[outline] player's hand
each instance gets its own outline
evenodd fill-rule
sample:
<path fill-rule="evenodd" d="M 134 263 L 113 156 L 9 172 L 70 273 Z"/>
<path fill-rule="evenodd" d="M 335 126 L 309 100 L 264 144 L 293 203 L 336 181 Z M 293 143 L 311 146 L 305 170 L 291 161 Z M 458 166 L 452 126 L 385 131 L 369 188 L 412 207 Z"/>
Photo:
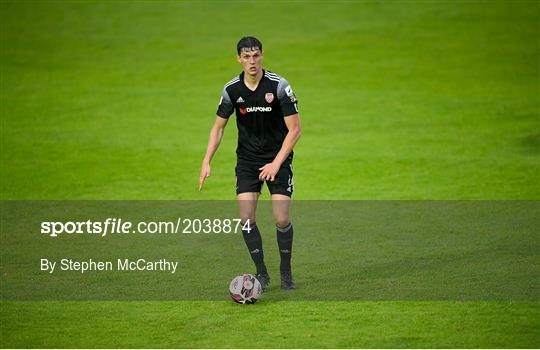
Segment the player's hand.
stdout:
<path fill-rule="evenodd" d="M 210 176 L 210 174 L 211 168 L 209 163 L 203 163 L 201 167 L 199 183 L 199 191 L 202 191 L 205 179 Z"/>
<path fill-rule="evenodd" d="M 280 165 L 273 162 L 267 164 L 260 168 L 258 169 L 261 170 L 261 171 L 259 175 L 259 180 L 269 180 L 273 182 L 279 170 L 280 166 Z"/>

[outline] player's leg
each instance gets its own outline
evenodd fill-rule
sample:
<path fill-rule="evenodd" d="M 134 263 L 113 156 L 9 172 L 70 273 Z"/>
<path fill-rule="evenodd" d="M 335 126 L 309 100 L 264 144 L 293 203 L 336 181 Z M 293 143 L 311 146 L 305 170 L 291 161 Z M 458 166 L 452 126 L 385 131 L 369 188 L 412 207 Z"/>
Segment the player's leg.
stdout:
<path fill-rule="evenodd" d="M 281 260 L 280 264 L 281 284 L 282 288 L 288 290 L 296 288 L 292 277 L 291 266 L 293 235 L 293 227 L 290 216 L 291 198 L 293 191 L 293 177 L 291 163 L 282 165 L 278 173 L 274 182 L 267 182 L 268 187 L 272 195 L 272 201 L 273 215 L 276 226 L 276 234 Z"/>
<path fill-rule="evenodd" d="M 242 220 L 242 224 L 245 224 L 249 219 L 249 223 L 252 224 L 256 223 L 256 211 L 259 197 L 260 193 L 258 192 L 244 192 L 238 194 L 237 197 L 238 202 L 240 219 Z"/>
<path fill-rule="evenodd" d="M 264 260 L 262 237 L 260 232 L 256 223 L 256 209 L 260 192 L 244 192 L 237 195 L 243 230 L 242 231 L 243 237 L 251 257 L 256 267 L 256 276 L 264 291 L 268 285 L 270 280 Z M 249 225 L 244 225 L 249 221 Z"/>
<path fill-rule="evenodd" d="M 276 226 L 276 236 L 280 254 L 280 266 L 281 284 L 282 288 L 288 290 L 295 289 L 295 284 L 292 277 L 291 260 L 292 256 L 293 234 L 293 226 L 290 217 L 291 196 L 279 194 L 272 194 L 272 204 L 273 214 Z"/>
<path fill-rule="evenodd" d="M 264 290 L 269 283 L 270 279 L 268 275 L 266 266 L 264 262 L 264 255 L 261 234 L 256 223 L 256 211 L 262 183 L 258 178 L 258 167 L 240 163 L 236 168 L 237 182 L 236 186 L 237 190 L 237 197 L 239 208 L 240 219 L 242 220 L 242 231 L 243 237 L 251 257 L 256 267 L 257 272 L 256 276 Z M 249 225 L 244 225 L 249 221 Z"/>

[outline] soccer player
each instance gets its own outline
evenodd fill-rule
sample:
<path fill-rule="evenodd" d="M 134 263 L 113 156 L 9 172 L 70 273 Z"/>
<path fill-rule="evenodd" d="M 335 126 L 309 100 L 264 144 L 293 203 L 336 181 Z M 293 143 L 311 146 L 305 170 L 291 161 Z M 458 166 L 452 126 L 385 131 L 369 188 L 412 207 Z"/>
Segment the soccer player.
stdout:
<path fill-rule="evenodd" d="M 220 143 L 230 115 L 235 111 L 238 136 L 236 175 L 236 191 L 242 223 L 249 221 L 250 230 L 243 230 L 243 237 L 257 271 L 256 276 L 264 290 L 271 281 L 265 264 L 261 235 L 256 223 L 256 213 L 257 203 L 264 181 L 271 193 L 273 214 L 281 260 L 280 265 L 281 287 L 286 290 L 296 289 L 291 272 L 291 258 L 293 238 L 293 228 L 290 217 L 290 207 L 293 190 L 293 174 L 292 169 L 293 149 L 301 134 L 300 122 L 297 99 L 286 79 L 262 68 L 263 50 L 261 42 L 253 37 L 243 37 L 237 44 L 237 59 L 244 71 L 225 84 L 217 111 L 217 117 L 211 130 L 206 153 L 201 166 L 199 185 L 199 190 L 202 190 L 205 179 L 210 176 L 210 162 Z"/>

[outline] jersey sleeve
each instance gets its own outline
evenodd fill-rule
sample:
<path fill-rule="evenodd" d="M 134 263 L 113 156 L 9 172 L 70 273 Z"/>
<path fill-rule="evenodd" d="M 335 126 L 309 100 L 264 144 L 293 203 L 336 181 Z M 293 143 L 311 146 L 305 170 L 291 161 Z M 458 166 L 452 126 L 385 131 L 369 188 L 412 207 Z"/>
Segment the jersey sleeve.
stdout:
<path fill-rule="evenodd" d="M 286 79 L 281 78 L 278 84 L 277 91 L 277 95 L 283 114 L 284 118 L 285 117 L 298 113 L 298 102 L 296 97 L 290 85 Z"/>
<path fill-rule="evenodd" d="M 228 119 L 233 112 L 234 110 L 234 106 L 226 89 L 225 87 L 222 92 L 220 100 L 216 114 L 220 117 L 227 119 Z"/>

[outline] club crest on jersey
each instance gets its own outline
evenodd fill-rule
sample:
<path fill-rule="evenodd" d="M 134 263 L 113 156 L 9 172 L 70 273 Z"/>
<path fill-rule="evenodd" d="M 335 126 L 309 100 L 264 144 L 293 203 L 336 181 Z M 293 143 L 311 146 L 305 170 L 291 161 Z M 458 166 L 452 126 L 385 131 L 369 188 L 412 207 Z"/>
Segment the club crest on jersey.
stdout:
<path fill-rule="evenodd" d="M 267 103 L 272 103 L 274 99 L 274 97 L 273 93 L 266 93 L 265 95 L 265 99 Z"/>

